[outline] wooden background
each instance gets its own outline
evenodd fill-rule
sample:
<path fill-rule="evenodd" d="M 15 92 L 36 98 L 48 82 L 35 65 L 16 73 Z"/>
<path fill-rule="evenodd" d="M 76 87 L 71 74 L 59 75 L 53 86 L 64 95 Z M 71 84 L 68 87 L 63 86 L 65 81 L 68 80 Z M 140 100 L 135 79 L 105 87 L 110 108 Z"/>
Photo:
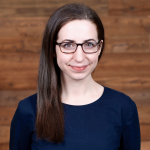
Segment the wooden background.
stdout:
<path fill-rule="evenodd" d="M 123 92 L 131 97 L 136 103 L 138 110 L 141 130 L 142 150 L 146 150 L 150 149 L 150 1 L 148 0 L 72 0 L 6 0 L 0 0 L 0 150 L 8 150 L 10 123 L 16 109 L 18 102 L 28 96 L 36 92 L 39 57 L 41 42 L 46 23 L 51 13 L 59 7 L 70 2 L 79 2 L 84 3 L 94 9 L 99 15 L 104 25 L 106 36 L 106 45 L 103 57 L 100 61 L 94 74 L 94 79 L 101 84 Z"/>

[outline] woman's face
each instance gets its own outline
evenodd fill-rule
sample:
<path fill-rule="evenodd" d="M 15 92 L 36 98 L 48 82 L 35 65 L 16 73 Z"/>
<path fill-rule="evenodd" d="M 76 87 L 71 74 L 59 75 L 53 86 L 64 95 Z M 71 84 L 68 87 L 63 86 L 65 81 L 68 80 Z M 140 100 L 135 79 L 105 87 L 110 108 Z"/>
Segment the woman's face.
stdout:
<path fill-rule="evenodd" d="M 98 62 L 98 57 L 100 54 L 100 46 L 96 53 L 88 54 L 84 53 L 81 46 L 78 46 L 76 51 L 74 53 L 68 54 L 62 53 L 60 50 L 60 48 L 57 44 L 56 47 L 56 56 L 58 65 L 61 70 L 64 79 L 70 78 L 76 80 L 82 80 L 90 76 L 91 76 L 91 74 L 94 70 Z M 59 32 L 58 35 L 57 43 L 68 42 L 70 42 L 70 40 L 76 43 L 83 43 L 86 41 L 94 42 L 98 42 L 98 35 L 96 27 L 91 21 L 85 20 L 75 20 L 71 21 L 62 27 Z"/>

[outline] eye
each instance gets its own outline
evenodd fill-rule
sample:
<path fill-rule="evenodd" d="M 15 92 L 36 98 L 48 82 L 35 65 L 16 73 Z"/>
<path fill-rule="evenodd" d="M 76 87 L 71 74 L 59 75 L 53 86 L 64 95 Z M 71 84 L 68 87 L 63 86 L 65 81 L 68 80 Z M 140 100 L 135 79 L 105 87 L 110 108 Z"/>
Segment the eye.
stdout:
<path fill-rule="evenodd" d="M 66 49 L 70 49 L 75 47 L 75 43 L 62 43 L 61 46 Z"/>
<path fill-rule="evenodd" d="M 92 48 L 96 46 L 96 44 L 92 42 L 86 42 L 85 44 L 84 42 L 84 47 L 87 48 Z"/>

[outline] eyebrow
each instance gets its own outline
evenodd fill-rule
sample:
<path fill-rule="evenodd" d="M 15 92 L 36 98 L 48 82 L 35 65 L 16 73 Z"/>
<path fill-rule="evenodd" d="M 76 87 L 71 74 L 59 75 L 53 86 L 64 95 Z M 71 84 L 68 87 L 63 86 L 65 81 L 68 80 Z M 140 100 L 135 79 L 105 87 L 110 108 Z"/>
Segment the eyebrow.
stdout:
<path fill-rule="evenodd" d="M 84 42 L 93 41 L 97 42 L 96 41 L 95 39 L 87 39 L 89 40 L 84 40 Z"/>
<path fill-rule="evenodd" d="M 60 43 L 65 42 L 70 42 L 75 43 L 75 41 L 74 40 L 66 39 L 64 40 Z M 83 43 L 90 41 L 95 41 L 96 43 L 96 40 L 94 39 L 86 39 L 88 40 L 84 40 Z"/>

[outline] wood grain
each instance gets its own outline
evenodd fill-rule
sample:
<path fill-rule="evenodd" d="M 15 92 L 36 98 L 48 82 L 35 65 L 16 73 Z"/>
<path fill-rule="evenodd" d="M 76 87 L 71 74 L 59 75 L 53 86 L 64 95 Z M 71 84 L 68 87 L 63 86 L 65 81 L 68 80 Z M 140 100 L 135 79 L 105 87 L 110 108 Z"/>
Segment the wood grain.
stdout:
<path fill-rule="evenodd" d="M 8 126 L 9 125 L 10 126 L 11 121 L 13 117 L 17 107 L 0 107 L 0 126 Z"/>
<path fill-rule="evenodd" d="M 150 19 L 147 17 L 118 17 L 116 16 L 112 17 L 108 16 L 110 17 L 105 17 L 101 18 L 104 25 L 106 38 L 106 44 L 105 51 L 115 53 L 149 53 L 150 51 Z"/>
<path fill-rule="evenodd" d="M 96 69 L 93 76 L 96 81 L 106 86 L 122 88 L 128 88 L 139 89 L 143 88 L 146 89 L 150 87 L 150 77 L 149 79 L 150 73 L 150 54 L 128 54 L 124 53 L 122 54 L 105 54 Z M 38 64 L 39 60 L 39 54 L 31 53 L 2 53 L 0 56 L 1 61 L 0 62 L 0 69 L 4 71 L 0 73 L 0 88 L 1 90 L 20 89 L 36 89 L 37 83 Z"/>
<path fill-rule="evenodd" d="M 133 0 L 109 0 L 109 15 L 114 15 L 127 16 L 131 15 L 129 16 L 146 16 L 150 14 L 150 1 L 144 0 L 137 0 L 139 1 Z"/>
<path fill-rule="evenodd" d="M 9 143 L 3 143 L 5 144 L 0 144 L 0 150 L 9 150 Z"/>
<path fill-rule="evenodd" d="M 0 84 L 2 85 L 0 89 L 22 89 L 22 88 L 26 89 L 30 88 L 31 89 L 36 89 L 37 83 L 38 64 L 39 62 L 39 54 L 29 53 L 6 53 L 0 55 L 1 60 L 0 65 L 0 70 L 3 70 L 0 75 Z"/>
<path fill-rule="evenodd" d="M 144 141 L 150 141 L 150 124 L 140 124 L 141 136 L 141 140 Z"/>
<path fill-rule="evenodd" d="M 17 107 L 18 103 L 20 102 L 18 101 L 25 99 L 27 97 L 36 93 L 36 90 L 0 90 L 0 107 Z M 117 88 L 119 89 L 114 89 L 117 90 L 126 94 L 126 95 L 130 96 L 132 100 L 134 100 L 137 106 L 150 106 L 150 89 L 121 89 Z"/>
<path fill-rule="evenodd" d="M 150 148 L 150 142 L 146 141 L 142 141 L 144 142 L 141 142 L 141 150 L 149 150 Z"/>
<path fill-rule="evenodd" d="M 41 18 L 33 18 L 29 17 L 31 18 L 16 18 L 18 19 L 10 18 L 0 18 L 0 41 L 1 39 L 0 48 L 0 52 L 30 52 L 39 53 L 41 48 L 42 39 L 45 26 L 48 19 L 47 17 Z"/>
<path fill-rule="evenodd" d="M 93 8 L 100 14 L 105 16 L 108 15 L 108 0 L 103 0 L 99 1 L 95 0 L 90 1 L 90 0 L 87 1 L 83 0 L 62 0 L 64 1 L 59 0 L 55 1 L 55 0 L 48 1 L 50 0 L 42 0 L 44 1 L 38 0 L 37 1 L 31 0 L 33 1 L 26 0 L 28 1 L 24 0 L 18 1 L 20 0 L 15 0 L 11 1 L 11 0 L 6 1 L 2 0 L 1 2 L 0 0 L 0 17 L 18 17 L 22 16 L 24 17 L 33 16 L 31 17 L 40 16 L 49 16 L 58 8 L 66 4 L 71 3 L 83 3 Z M 10 6 L 11 4 L 11 8 Z"/>
<path fill-rule="evenodd" d="M 117 89 L 121 92 L 122 92 L 131 97 L 132 100 L 134 100 L 137 106 L 150 106 L 150 89 L 135 89 L 137 90 L 131 89 L 119 89 L 121 90 Z"/>
<path fill-rule="evenodd" d="M 149 53 L 150 51 L 150 20 L 146 17 L 142 18 L 124 17 L 126 18 L 118 17 L 102 17 L 102 22 L 103 22 L 106 34 L 106 43 L 105 52 L 108 53 Z M 42 41 L 43 34 L 46 24 L 48 17 L 29 17 L 25 18 L 21 17 L 23 18 L 0 18 L 0 42 L 1 40 L 0 47 L 0 52 L 25 52 L 23 51 L 30 52 L 34 52 L 39 53 Z"/>
<path fill-rule="evenodd" d="M 35 92 L 36 94 L 36 90 L 0 90 L 0 98 L 1 96 L 0 101 L 0 107 L 14 107 L 16 108 L 20 100 L 22 100 L 29 96 L 34 94 Z"/>
<path fill-rule="evenodd" d="M 0 150 L 8 150 L 9 146 L 8 144 L 9 140 L 10 124 L 19 101 L 35 93 L 36 93 L 38 68 L 41 45 L 43 34 L 47 20 L 54 10 L 67 3 L 76 2 L 84 3 L 95 10 L 101 18 L 104 25 L 105 33 L 105 44 L 106 42 L 104 53 L 93 75 L 95 81 L 103 85 L 122 92 L 130 96 L 135 102 L 137 106 L 139 117 L 141 132 L 141 137 L 142 141 L 141 146 L 141 150 L 150 150 L 150 1 L 148 0 L 87 0 L 89 1 L 81 0 L 50 0 L 6 0 L 1 0 L 0 3 Z"/>
<path fill-rule="evenodd" d="M 140 106 L 136 107 L 138 108 L 139 119 L 141 124 L 149 124 L 150 126 L 150 105 L 146 106 Z"/>
<path fill-rule="evenodd" d="M 10 126 L 0 126 L 0 144 L 7 143 L 9 142 L 10 134 Z"/>

